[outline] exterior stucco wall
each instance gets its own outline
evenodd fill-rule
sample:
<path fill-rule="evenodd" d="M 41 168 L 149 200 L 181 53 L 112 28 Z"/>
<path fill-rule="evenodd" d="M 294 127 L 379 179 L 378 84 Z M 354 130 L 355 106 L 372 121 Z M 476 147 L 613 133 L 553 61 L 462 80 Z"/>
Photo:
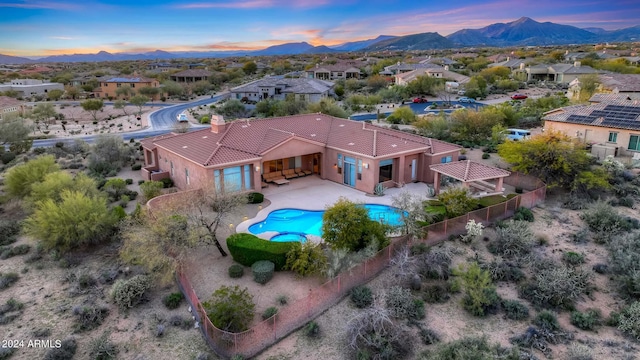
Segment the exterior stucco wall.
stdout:
<path fill-rule="evenodd" d="M 185 190 L 202 187 L 213 182 L 213 170 L 205 168 L 183 158 L 165 150 L 158 148 L 158 166 L 159 170 L 168 172 L 176 187 Z M 189 173 L 189 184 L 187 184 L 186 169 Z M 173 164 L 173 174 L 171 170 L 171 164 Z"/>
<path fill-rule="evenodd" d="M 434 179 L 434 173 L 430 170 L 429 165 L 437 164 L 441 163 L 443 157 L 451 156 L 452 161 L 458 161 L 458 157 L 460 156 L 460 150 L 454 150 L 452 151 L 446 152 L 433 155 L 429 155 L 425 154 L 423 157 L 424 165 L 422 169 L 422 177 L 421 181 L 428 183 L 433 183 Z"/>
<path fill-rule="evenodd" d="M 324 153 L 326 147 L 295 139 L 293 139 L 281 145 L 274 148 L 263 156 L 262 161 L 267 161 L 292 157 L 316 153 Z"/>
<path fill-rule="evenodd" d="M 612 147 L 619 147 L 618 155 L 631 155 L 636 151 L 628 150 L 630 135 L 635 135 L 640 136 L 640 131 L 636 130 L 615 129 L 581 124 L 575 124 L 551 121 L 547 120 L 545 123 L 545 130 L 552 130 L 559 131 L 573 138 L 576 138 L 587 143 L 594 143 L 601 144 Z M 617 137 L 616 142 L 609 142 L 609 135 L 611 131 L 617 133 Z"/>

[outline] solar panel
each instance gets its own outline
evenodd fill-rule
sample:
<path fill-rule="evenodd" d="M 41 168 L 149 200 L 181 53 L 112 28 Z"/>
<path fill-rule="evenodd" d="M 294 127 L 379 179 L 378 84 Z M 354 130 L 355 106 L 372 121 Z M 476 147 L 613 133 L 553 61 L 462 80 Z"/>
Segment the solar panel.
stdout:
<path fill-rule="evenodd" d="M 586 116 L 571 114 L 567 119 L 568 121 L 576 123 L 585 124 L 591 124 L 596 118 L 588 116 Z"/>

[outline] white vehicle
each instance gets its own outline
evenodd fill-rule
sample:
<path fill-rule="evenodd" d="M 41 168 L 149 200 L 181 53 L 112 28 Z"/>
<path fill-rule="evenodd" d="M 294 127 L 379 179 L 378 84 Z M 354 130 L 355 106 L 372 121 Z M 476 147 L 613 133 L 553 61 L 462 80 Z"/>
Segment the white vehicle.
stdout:
<path fill-rule="evenodd" d="M 188 118 L 186 114 L 182 113 L 180 113 L 179 115 L 178 113 L 177 120 L 180 122 L 187 122 L 188 120 Z"/>
<path fill-rule="evenodd" d="M 456 93 L 461 96 L 465 95 L 466 91 L 465 93 L 465 90 L 460 90 Z"/>

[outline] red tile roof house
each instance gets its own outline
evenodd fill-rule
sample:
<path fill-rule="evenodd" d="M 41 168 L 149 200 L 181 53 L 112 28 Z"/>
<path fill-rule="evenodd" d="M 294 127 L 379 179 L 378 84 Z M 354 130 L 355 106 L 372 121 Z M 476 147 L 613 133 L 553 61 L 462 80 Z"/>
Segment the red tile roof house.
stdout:
<path fill-rule="evenodd" d="M 157 180 L 170 177 L 178 188 L 183 190 L 199 188 L 211 184 L 223 191 L 232 185 L 233 190 L 260 191 L 267 181 L 284 184 L 298 176 L 313 174 L 321 178 L 349 186 L 367 193 L 373 193 L 376 184 L 381 183 L 387 187 L 401 186 L 405 183 L 414 181 L 433 183 L 434 173 L 428 166 L 457 160 L 461 147 L 456 145 L 416 135 L 377 126 L 367 123 L 338 118 L 322 114 L 306 114 L 284 117 L 233 121 L 226 124 L 221 116 L 212 116 L 211 128 L 183 134 L 170 134 L 143 140 L 142 144 L 146 165 L 141 169 L 144 179 Z M 276 182 L 278 177 L 285 177 Z"/>

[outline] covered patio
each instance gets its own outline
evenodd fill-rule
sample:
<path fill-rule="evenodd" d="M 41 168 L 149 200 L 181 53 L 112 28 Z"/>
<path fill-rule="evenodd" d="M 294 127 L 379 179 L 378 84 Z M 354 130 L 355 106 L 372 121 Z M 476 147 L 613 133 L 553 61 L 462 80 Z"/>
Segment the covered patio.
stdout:
<path fill-rule="evenodd" d="M 461 181 L 464 186 L 470 189 L 474 196 L 479 197 L 502 194 L 504 193 L 503 182 L 505 177 L 509 176 L 511 172 L 494 167 L 469 160 L 460 161 L 440 164 L 430 165 L 430 169 L 434 172 L 434 188 L 436 196 L 440 191 L 440 184 L 442 176 L 446 176 Z"/>

